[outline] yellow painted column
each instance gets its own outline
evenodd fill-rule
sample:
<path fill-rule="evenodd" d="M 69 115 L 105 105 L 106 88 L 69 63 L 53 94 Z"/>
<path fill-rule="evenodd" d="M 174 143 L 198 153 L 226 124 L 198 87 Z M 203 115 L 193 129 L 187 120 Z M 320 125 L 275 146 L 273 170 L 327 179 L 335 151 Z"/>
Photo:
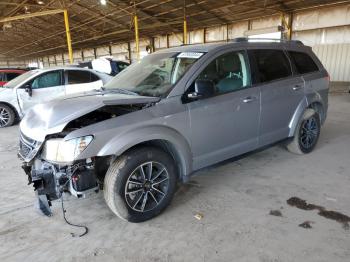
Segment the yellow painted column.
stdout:
<path fill-rule="evenodd" d="M 139 34 L 138 19 L 137 15 L 134 15 L 134 21 L 135 37 L 136 50 L 137 54 L 137 60 L 140 60 L 140 56 L 139 43 Z"/>
<path fill-rule="evenodd" d="M 187 37 L 187 21 L 185 16 L 184 20 L 183 29 L 183 35 L 184 33 L 183 37 L 184 41 L 183 41 L 185 45 L 188 44 Z"/>
<path fill-rule="evenodd" d="M 73 58 L 72 47 L 70 31 L 69 24 L 68 14 L 67 10 L 64 10 L 64 19 L 66 32 L 67 42 L 69 57 L 70 64 L 74 63 L 73 62 Z"/>

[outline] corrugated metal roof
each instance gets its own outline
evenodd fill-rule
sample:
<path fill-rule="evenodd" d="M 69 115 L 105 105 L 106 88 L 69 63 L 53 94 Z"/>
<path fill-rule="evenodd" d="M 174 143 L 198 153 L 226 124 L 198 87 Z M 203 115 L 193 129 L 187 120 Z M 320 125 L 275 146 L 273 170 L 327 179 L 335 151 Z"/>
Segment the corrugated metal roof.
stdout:
<path fill-rule="evenodd" d="M 134 6 L 133 1 L 125 0 L 108 0 L 106 6 L 102 6 L 99 0 L 79 0 L 63 1 L 43 0 L 44 4 L 40 5 L 35 0 L 15 0 L 4 2 L 0 0 L 0 17 L 2 18 L 16 15 L 60 8 L 65 8 L 69 11 L 73 48 L 76 49 L 99 46 L 105 44 L 126 42 L 134 39 L 133 26 L 131 17 L 136 11 L 139 18 L 140 37 L 149 37 L 164 34 L 181 33 L 184 14 L 184 0 L 136 0 Z M 242 1 L 228 0 L 186 0 L 185 4 L 189 30 L 217 25 L 221 25 L 244 20 L 264 17 L 304 9 L 345 2 L 338 0 L 271 0 L 267 1 L 247 0 Z M 56 14 L 12 22 L 0 32 L 0 56 L 6 57 L 21 56 L 33 57 L 66 52 L 66 41 L 62 14 Z"/>

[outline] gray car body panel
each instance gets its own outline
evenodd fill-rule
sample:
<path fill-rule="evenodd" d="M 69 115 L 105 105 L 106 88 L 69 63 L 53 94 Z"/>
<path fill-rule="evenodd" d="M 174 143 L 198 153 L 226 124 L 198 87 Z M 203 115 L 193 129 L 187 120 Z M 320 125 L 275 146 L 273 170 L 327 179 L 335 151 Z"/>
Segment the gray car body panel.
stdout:
<path fill-rule="evenodd" d="M 88 93 L 70 96 L 63 99 L 56 99 L 48 103 L 40 104 L 33 107 L 27 114 L 20 124 L 20 128 L 22 132 L 37 141 L 43 142 L 47 135 L 61 132 L 68 123 L 73 120 L 88 113 L 107 105 L 117 105 L 130 104 L 147 103 L 159 101 L 159 98 L 137 96 L 111 93 L 95 92 L 88 92 Z M 60 114 L 56 114 L 55 112 L 60 112 Z"/>
<path fill-rule="evenodd" d="M 313 103 L 320 103 L 326 115 L 327 107 L 328 84 L 325 80 L 327 74 L 318 60 L 316 61 L 321 70 L 315 73 L 299 76 L 294 76 L 269 83 L 258 84 L 242 90 L 188 103 L 183 103 L 181 98 L 197 76 L 212 60 L 220 55 L 229 51 L 246 50 L 257 48 L 282 49 L 301 51 L 315 57 L 310 48 L 302 45 L 271 43 L 222 43 L 216 44 L 193 46 L 186 46 L 163 50 L 158 52 L 202 52 L 206 53 L 196 62 L 173 88 L 167 97 L 163 99 L 112 94 L 107 98 L 97 94 L 64 99 L 62 102 L 54 101 L 35 107 L 23 120 L 21 124 L 21 131 L 27 136 L 44 142 L 46 135 L 61 132 L 68 123 L 76 118 L 109 104 L 120 105 L 139 103 L 154 103 L 150 107 L 90 125 L 71 132 L 63 139 L 67 140 L 92 134 L 94 138 L 88 147 L 78 156 L 77 161 L 97 156 L 120 155 L 132 147 L 141 143 L 153 140 L 160 140 L 165 141 L 172 145 L 180 157 L 178 165 L 182 168 L 182 175 L 186 176 L 199 169 L 224 160 L 292 136 L 303 112 Z M 248 96 L 254 96 L 254 102 L 249 104 L 242 104 L 243 99 Z M 291 91 L 294 85 L 301 85 L 302 88 L 295 93 Z M 39 113 L 44 110 L 50 113 L 46 119 Z M 291 95 L 293 96 L 292 103 L 288 104 Z"/>

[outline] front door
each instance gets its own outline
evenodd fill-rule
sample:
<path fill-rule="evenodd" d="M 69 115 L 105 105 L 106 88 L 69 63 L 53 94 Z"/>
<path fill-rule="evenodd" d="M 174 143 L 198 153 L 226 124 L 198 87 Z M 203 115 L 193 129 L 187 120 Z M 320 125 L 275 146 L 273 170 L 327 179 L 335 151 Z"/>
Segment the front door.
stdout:
<path fill-rule="evenodd" d="M 215 94 L 211 97 L 194 101 L 189 101 L 188 106 L 191 128 L 191 142 L 194 161 L 193 166 L 194 170 L 201 168 L 246 152 L 256 148 L 257 144 L 258 131 L 260 108 L 260 93 L 258 88 L 251 88 L 251 82 L 248 61 L 245 51 L 231 51 L 216 58 L 200 73 L 197 79 L 211 80 L 215 85 Z M 193 88 L 193 84 L 186 93 L 191 92 Z"/>
<path fill-rule="evenodd" d="M 64 96 L 65 92 L 65 88 L 63 82 L 62 70 L 57 70 L 53 71 L 47 72 L 38 76 L 32 80 L 28 83 L 24 84 L 22 87 L 17 89 L 17 93 L 19 101 L 20 106 L 23 114 L 25 114 L 30 108 L 36 104 L 46 102 L 58 97 Z M 30 96 L 28 92 L 27 93 L 25 89 L 26 85 L 30 85 L 32 90 L 32 95 Z"/>

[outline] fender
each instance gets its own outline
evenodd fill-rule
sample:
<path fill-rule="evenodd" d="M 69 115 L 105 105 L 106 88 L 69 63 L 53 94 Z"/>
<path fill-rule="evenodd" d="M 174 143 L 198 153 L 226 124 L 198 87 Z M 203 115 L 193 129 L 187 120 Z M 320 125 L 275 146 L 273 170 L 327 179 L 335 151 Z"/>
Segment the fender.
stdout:
<path fill-rule="evenodd" d="M 16 89 L 8 88 L 4 88 L 0 90 L 0 102 L 1 104 L 5 104 L 12 108 L 15 112 L 16 116 L 20 119 L 24 116 L 23 115 L 19 106 L 17 98 L 17 93 Z"/>
<path fill-rule="evenodd" d="M 289 123 L 289 133 L 288 137 L 293 137 L 295 133 L 295 131 L 300 120 L 300 119 L 305 111 L 311 104 L 316 103 L 320 103 L 323 107 L 322 98 L 317 92 L 316 92 L 303 97 L 305 98 L 300 102 L 296 110 L 295 111 L 291 120 Z"/>
<path fill-rule="evenodd" d="M 143 127 L 129 132 L 125 132 L 122 134 L 113 138 L 102 147 L 97 154 L 97 156 L 103 156 L 114 155 L 118 156 L 122 154 L 127 150 L 141 143 L 153 140 L 163 140 L 169 142 L 173 146 L 177 153 L 177 155 L 180 159 L 181 163 L 182 172 L 182 176 L 188 176 L 192 171 L 192 155 L 188 141 L 178 132 L 176 130 L 169 127 L 157 125 L 153 125 L 151 126 Z"/>

